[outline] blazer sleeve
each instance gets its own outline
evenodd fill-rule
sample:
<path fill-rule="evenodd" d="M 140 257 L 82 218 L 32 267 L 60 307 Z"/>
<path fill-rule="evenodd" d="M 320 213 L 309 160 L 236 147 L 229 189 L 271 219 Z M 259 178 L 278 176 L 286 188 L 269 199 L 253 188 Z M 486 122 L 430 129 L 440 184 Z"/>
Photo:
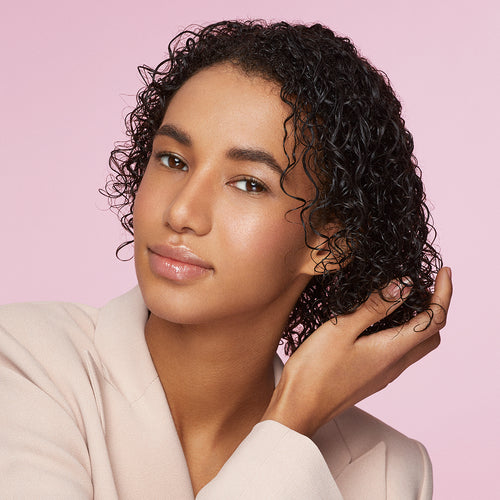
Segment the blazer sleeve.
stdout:
<path fill-rule="evenodd" d="M 231 499 L 256 500 L 267 498 L 275 500 L 292 500 L 315 499 L 342 500 L 342 496 L 321 453 L 312 440 L 275 421 L 269 420 L 257 424 L 236 450 L 214 479 L 202 488 L 196 497 L 197 500 L 227 500 Z"/>
<path fill-rule="evenodd" d="M 76 500 L 93 498 L 93 489 L 90 474 L 90 464 L 89 455 L 84 438 L 74 416 L 55 385 L 44 369 L 20 342 L 0 326 L 0 485 L 1 497 L 7 499 L 21 498 L 54 499 L 70 498 Z"/>

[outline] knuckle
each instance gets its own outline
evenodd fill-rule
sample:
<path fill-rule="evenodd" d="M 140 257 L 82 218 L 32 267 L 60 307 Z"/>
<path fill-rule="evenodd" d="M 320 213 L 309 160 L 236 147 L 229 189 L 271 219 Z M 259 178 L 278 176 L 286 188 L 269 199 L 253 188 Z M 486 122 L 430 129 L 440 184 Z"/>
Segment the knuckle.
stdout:
<path fill-rule="evenodd" d="M 367 300 L 365 304 L 366 308 L 371 314 L 376 315 L 381 315 L 381 301 L 377 294 L 372 294 Z"/>
<path fill-rule="evenodd" d="M 416 332 L 425 332 L 430 335 L 433 335 L 437 333 L 446 325 L 447 317 L 447 310 L 440 304 L 435 302 L 430 304 L 428 308 L 419 314 L 419 320 L 414 329 Z"/>
<path fill-rule="evenodd" d="M 440 304 L 434 304 L 433 310 L 434 322 L 437 325 L 441 328 L 445 326 L 446 325 L 447 317 L 447 312 L 445 308 Z"/>

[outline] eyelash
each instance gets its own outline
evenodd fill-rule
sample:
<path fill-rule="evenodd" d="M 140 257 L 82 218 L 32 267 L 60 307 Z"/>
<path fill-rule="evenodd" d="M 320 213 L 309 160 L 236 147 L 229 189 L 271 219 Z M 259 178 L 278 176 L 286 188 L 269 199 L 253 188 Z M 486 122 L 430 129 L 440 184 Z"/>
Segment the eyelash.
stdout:
<path fill-rule="evenodd" d="M 253 187 L 258 189 L 257 191 L 253 190 L 236 188 L 244 192 L 246 192 L 254 194 L 258 194 L 263 193 L 268 191 L 267 187 L 260 181 L 252 177 L 244 177 L 233 182 L 233 184 L 239 183 L 241 182 L 253 184 Z"/>
<path fill-rule="evenodd" d="M 172 170 L 177 170 L 186 171 L 187 167 L 187 165 L 185 161 L 181 158 L 178 156 L 172 153 L 162 152 L 158 152 L 155 156 L 160 163 L 167 168 L 174 169 Z M 161 160 L 166 157 L 175 160 L 181 163 L 182 163 L 183 167 L 168 165 L 170 164 L 166 164 Z"/>
<path fill-rule="evenodd" d="M 159 152 L 155 154 L 156 159 L 164 166 L 167 168 L 174 170 L 186 171 L 188 167 L 185 161 L 181 158 L 175 154 L 171 153 L 163 152 Z M 252 189 L 245 189 L 235 188 L 241 191 L 253 194 L 258 194 L 269 191 L 266 185 L 257 179 L 253 177 L 244 177 L 232 182 L 233 185 L 243 182 L 246 183 L 246 187 L 248 187 L 248 183 L 252 185 Z M 170 160 L 171 159 L 182 164 L 182 166 L 173 166 L 166 164 L 161 160 L 166 157 Z M 251 190 L 256 189 L 258 190 Z"/>

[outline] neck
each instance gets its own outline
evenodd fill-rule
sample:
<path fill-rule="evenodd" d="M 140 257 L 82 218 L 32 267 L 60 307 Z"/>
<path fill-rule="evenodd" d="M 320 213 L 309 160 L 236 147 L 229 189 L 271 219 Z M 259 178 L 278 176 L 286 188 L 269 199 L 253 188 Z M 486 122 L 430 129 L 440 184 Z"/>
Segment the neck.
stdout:
<path fill-rule="evenodd" d="M 215 440 L 231 432 L 241 432 L 245 436 L 260 419 L 268 404 L 274 389 L 273 359 L 286 318 L 263 318 L 257 323 L 254 318 L 244 321 L 227 321 L 209 325 L 179 325 L 170 323 L 152 314 L 145 325 L 146 340 L 165 392 L 180 439 L 193 437 L 197 434 L 210 435 Z"/>

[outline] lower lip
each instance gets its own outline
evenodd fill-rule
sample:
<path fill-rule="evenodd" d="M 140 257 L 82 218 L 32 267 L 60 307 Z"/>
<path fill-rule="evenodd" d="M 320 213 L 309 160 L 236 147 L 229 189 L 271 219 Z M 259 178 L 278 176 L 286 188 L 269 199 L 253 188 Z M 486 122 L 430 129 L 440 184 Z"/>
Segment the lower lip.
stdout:
<path fill-rule="evenodd" d="M 166 257 L 162 256 L 150 251 L 149 254 L 149 262 L 153 273 L 164 278 L 175 281 L 179 281 L 195 280 L 205 276 L 211 271 L 211 269 L 179 261 Z"/>

